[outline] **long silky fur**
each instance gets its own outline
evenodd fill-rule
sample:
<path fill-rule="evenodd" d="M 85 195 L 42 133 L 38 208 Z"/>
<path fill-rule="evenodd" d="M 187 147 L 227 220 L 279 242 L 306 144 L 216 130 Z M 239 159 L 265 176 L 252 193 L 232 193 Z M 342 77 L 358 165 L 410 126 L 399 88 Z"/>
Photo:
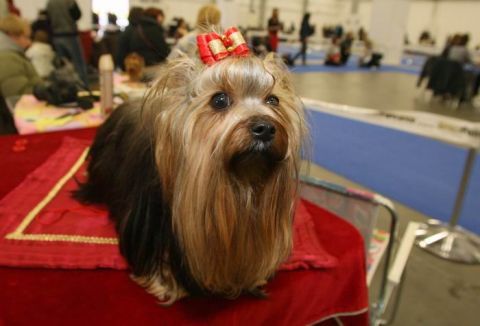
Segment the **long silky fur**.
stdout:
<path fill-rule="evenodd" d="M 105 203 L 116 223 L 122 254 L 126 257 L 134 276 L 153 293 L 162 293 L 162 299 L 174 301 L 185 294 L 213 294 L 234 298 L 244 292 L 257 293 L 290 253 L 292 244 L 292 221 L 298 184 L 296 180 L 300 162 L 299 154 L 306 131 L 301 103 L 294 93 L 292 84 L 285 72 L 285 67 L 275 58 L 270 56 L 263 60 L 255 57 L 229 58 L 208 68 L 184 56 L 167 64 L 143 102 L 118 108 L 99 130 L 90 152 L 87 181 L 75 193 L 76 198 L 85 203 Z M 252 121 L 262 118 L 271 121 L 278 131 L 271 150 L 266 154 L 259 154 L 253 150 L 249 128 Z M 209 104 L 210 99 L 217 91 L 225 91 L 233 97 L 232 108 L 224 112 L 214 111 Z M 264 104 L 264 99 L 270 94 L 275 94 L 280 100 L 280 106 L 274 109 Z"/>

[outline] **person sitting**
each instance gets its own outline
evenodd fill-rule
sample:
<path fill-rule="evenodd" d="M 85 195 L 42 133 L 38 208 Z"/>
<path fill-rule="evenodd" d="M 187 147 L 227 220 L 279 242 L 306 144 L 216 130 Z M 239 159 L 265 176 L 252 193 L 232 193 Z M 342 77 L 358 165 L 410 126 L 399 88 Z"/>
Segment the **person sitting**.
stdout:
<path fill-rule="evenodd" d="M 129 13 L 128 18 L 129 24 L 121 34 L 119 38 L 115 62 L 116 62 L 117 66 L 123 70 L 125 69 L 124 64 L 125 59 L 130 53 L 129 44 L 133 34 L 135 33 L 140 21 L 144 14 L 144 9 L 140 7 L 131 7 Z"/>
<path fill-rule="evenodd" d="M 422 45 L 431 46 L 435 45 L 435 41 L 432 37 L 429 31 L 424 31 L 420 34 L 419 38 L 419 42 L 418 40 L 419 45 Z"/>
<path fill-rule="evenodd" d="M 26 56 L 32 63 L 36 71 L 41 78 L 47 78 L 51 73 L 54 69 L 53 61 L 55 57 L 55 53 L 49 43 L 49 36 L 45 31 L 41 30 L 37 30 L 34 34 L 33 38 L 33 42 L 26 52 Z"/>
<path fill-rule="evenodd" d="M 467 47 L 469 40 L 469 35 L 465 34 L 459 36 L 452 41 L 452 45 L 449 50 L 447 56 L 448 59 L 454 61 L 464 64 L 471 63 L 471 58 L 470 53 Z"/>
<path fill-rule="evenodd" d="M 376 68 L 380 68 L 381 64 L 381 60 L 383 57 L 383 55 L 377 52 L 374 52 L 373 48 L 373 44 L 372 41 L 367 38 L 366 38 L 364 42 L 365 46 L 363 54 L 359 57 L 359 66 L 362 68 L 370 68 L 374 67 Z"/>
<path fill-rule="evenodd" d="M 215 4 L 207 4 L 200 8 L 197 17 L 196 25 L 194 30 L 190 32 L 180 39 L 178 41 L 176 45 L 172 50 L 168 58 L 168 59 L 172 59 L 178 57 L 182 52 L 190 57 L 196 57 L 198 49 L 196 43 L 196 38 L 198 34 L 209 32 L 211 30 L 212 26 L 218 30 L 219 25 L 221 17 L 221 12 Z"/>
<path fill-rule="evenodd" d="M 123 67 L 124 60 L 129 53 L 136 53 L 144 58 L 146 66 L 150 66 L 158 64 L 164 61 L 167 57 L 170 51 L 170 49 L 165 40 L 164 30 L 160 25 L 158 16 L 157 14 L 155 19 L 151 14 L 147 14 L 148 9 L 140 17 L 131 28 L 127 28 L 120 38 L 118 49 L 120 52 L 118 56 L 118 64 Z"/>
<path fill-rule="evenodd" d="M 341 64 L 344 65 L 346 64 L 351 54 L 351 50 L 354 39 L 353 34 L 352 32 L 348 32 L 340 44 L 341 60 Z"/>
<path fill-rule="evenodd" d="M 186 22 L 183 18 L 179 18 L 181 19 L 178 19 L 174 34 L 175 42 L 176 42 L 183 37 L 188 33 L 188 26 Z"/>
<path fill-rule="evenodd" d="M 11 96 L 17 96 L 32 92 L 34 86 L 41 83 L 41 79 L 38 75 L 34 67 L 25 55 L 24 51 L 31 44 L 30 35 L 30 25 L 25 21 L 14 15 L 10 15 L 0 20 L 0 62 L 2 63 L 0 67 L 0 96 L 7 98 Z"/>
<path fill-rule="evenodd" d="M 253 36 L 251 40 L 251 46 L 253 53 L 257 56 L 261 57 L 265 57 L 268 53 L 269 51 L 267 47 L 268 39 L 264 37 L 257 36 Z"/>
<path fill-rule="evenodd" d="M 51 43 L 51 30 L 50 21 L 46 9 L 42 9 L 44 10 L 39 10 L 37 18 L 33 21 L 31 25 L 31 29 L 32 35 L 35 35 L 37 31 L 41 30 L 48 34 L 48 43 Z"/>
<path fill-rule="evenodd" d="M 324 64 L 328 66 L 339 66 L 342 64 L 341 59 L 341 55 L 339 43 L 339 39 L 335 35 L 332 39 L 331 44 L 327 51 L 326 56 L 325 62 Z"/>

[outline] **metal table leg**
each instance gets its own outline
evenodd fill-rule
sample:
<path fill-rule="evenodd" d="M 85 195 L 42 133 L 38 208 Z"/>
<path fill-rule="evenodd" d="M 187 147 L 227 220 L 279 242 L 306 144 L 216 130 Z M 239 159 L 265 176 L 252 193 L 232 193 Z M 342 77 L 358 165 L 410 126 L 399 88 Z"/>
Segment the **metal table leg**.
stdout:
<path fill-rule="evenodd" d="M 470 148 L 468 154 L 465 165 L 462 178 L 457 195 L 452 216 L 448 224 L 435 220 L 430 220 L 418 230 L 418 238 L 417 245 L 423 249 L 442 258 L 452 261 L 471 264 L 480 264 L 480 238 L 476 235 L 456 225 L 457 224 L 463 205 L 466 189 L 468 185 L 474 162 L 476 153 L 476 148 Z"/>

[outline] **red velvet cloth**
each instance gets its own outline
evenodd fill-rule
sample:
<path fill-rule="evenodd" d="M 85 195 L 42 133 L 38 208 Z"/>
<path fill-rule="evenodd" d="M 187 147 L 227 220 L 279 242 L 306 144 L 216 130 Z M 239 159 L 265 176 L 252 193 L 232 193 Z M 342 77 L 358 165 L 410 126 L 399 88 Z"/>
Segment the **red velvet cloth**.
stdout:
<path fill-rule="evenodd" d="M 316 217 L 313 221 L 319 242 L 338 260 L 338 266 L 326 269 L 281 272 L 267 285 L 268 299 L 260 300 L 245 296 L 233 301 L 211 298 L 186 298 L 168 308 L 158 306 L 154 298 L 128 279 L 126 271 L 100 270 L 91 271 L 0 268 L 0 324 L 29 324 L 100 324 L 112 323 L 127 324 L 152 323 L 171 324 L 272 324 L 301 325 L 315 322 L 336 314 L 360 312 L 359 316 L 347 318 L 346 322 L 354 325 L 365 324 L 368 320 L 365 313 L 361 314 L 367 305 L 362 237 L 349 224 L 314 205 L 305 203 L 302 209 Z M 0 137 L 0 169 L 1 173 L 0 198 L 21 183 L 23 179 L 39 166 L 58 148 L 66 135 L 80 139 L 91 139 L 95 130 L 83 130 L 18 137 Z M 28 140 L 22 151 L 15 144 L 20 139 Z"/>
<path fill-rule="evenodd" d="M 66 137 L 58 149 L 41 165 L 27 176 L 24 181 L 0 201 L 0 265 L 18 267 L 33 267 L 91 269 L 102 267 L 120 269 L 126 269 L 127 265 L 120 254 L 116 242 L 116 234 L 113 223 L 108 219 L 108 213 L 104 207 L 82 205 L 73 199 L 71 194 L 77 187 L 77 181 L 83 182 L 85 174 L 85 163 L 78 165 L 65 182 L 46 204 L 41 207 L 30 219 L 28 215 L 67 174 L 87 150 L 90 141 Z M 293 270 L 301 268 L 329 268 L 338 265 L 336 258 L 327 253 L 318 241 L 311 215 L 305 207 L 303 202 L 299 202 L 294 222 L 294 249 L 290 258 L 280 269 L 285 270 Z M 13 152 L 18 152 L 18 148 L 29 143 L 23 140 L 17 140 L 12 148 Z M 27 225 L 19 229 L 26 220 Z"/>

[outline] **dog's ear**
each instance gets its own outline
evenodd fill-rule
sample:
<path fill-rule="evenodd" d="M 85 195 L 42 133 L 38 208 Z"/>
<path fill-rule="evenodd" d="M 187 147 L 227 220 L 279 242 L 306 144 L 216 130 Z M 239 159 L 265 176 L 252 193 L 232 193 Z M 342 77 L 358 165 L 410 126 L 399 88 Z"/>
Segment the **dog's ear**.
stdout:
<path fill-rule="evenodd" d="M 145 95 L 143 100 L 142 111 L 142 121 L 148 125 L 154 122 L 161 111 L 168 110 L 179 107 L 184 103 L 190 101 L 191 97 L 191 86 L 193 81 L 198 73 L 198 64 L 192 59 L 184 55 L 166 62 L 159 69 L 155 82 Z"/>
<path fill-rule="evenodd" d="M 275 78 L 275 83 L 285 90 L 287 91 L 294 92 L 293 83 L 288 72 L 288 68 L 280 57 L 276 53 L 271 52 L 264 58 L 263 62 L 265 69 Z"/>
<path fill-rule="evenodd" d="M 155 83 L 150 89 L 147 94 L 147 98 L 169 98 L 177 100 L 180 98 L 184 98 L 186 94 L 190 94 L 189 89 L 191 83 L 198 71 L 198 67 L 195 61 L 184 54 L 183 54 L 169 61 L 160 67 Z"/>

